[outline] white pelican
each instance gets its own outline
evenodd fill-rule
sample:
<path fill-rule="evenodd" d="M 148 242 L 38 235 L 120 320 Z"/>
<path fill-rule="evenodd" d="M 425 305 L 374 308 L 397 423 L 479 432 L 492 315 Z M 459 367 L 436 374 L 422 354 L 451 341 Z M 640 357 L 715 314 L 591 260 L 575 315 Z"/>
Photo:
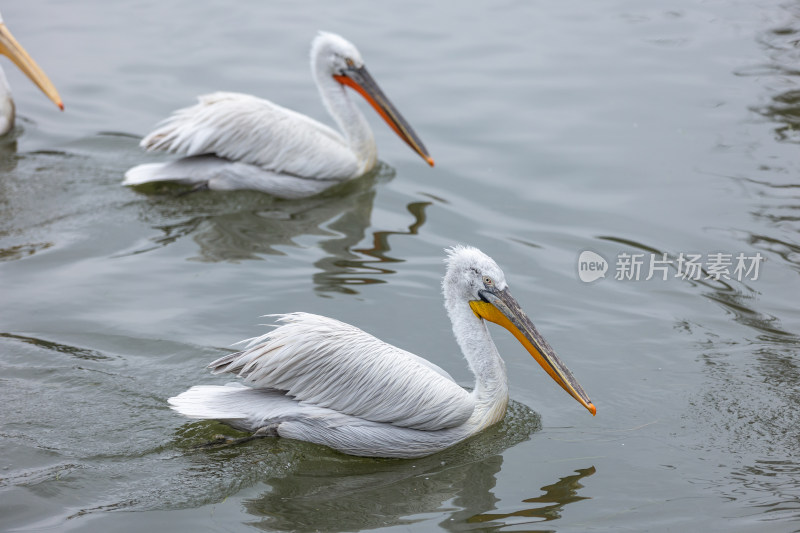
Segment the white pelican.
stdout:
<path fill-rule="evenodd" d="M 149 151 L 162 151 L 186 156 L 178 161 L 139 165 L 127 171 L 123 185 L 134 185 L 155 181 L 175 181 L 218 190 L 251 189 L 263 191 L 282 198 L 298 198 L 310 196 L 341 182 L 368 173 L 377 163 L 377 150 L 373 134 L 366 120 L 345 89 L 347 85 L 361 94 L 402 139 L 433 167 L 434 163 L 420 139 L 384 94 L 364 66 L 364 62 L 355 46 L 338 35 L 322 32 L 311 43 L 311 70 L 325 107 L 341 129 L 343 135 L 318 121 L 263 99 L 244 94 L 221 92 L 200 96 L 198 104 L 177 111 L 143 139 L 139 146 Z"/>
<path fill-rule="evenodd" d="M 39 87 L 41 91 L 63 111 L 64 107 L 60 97 L 54 86 L 47 76 L 37 64 L 17 41 L 8 29 L 0 16 L 0 53 L 6 56 L 30 79 Z M 15 106 L 8 82 L 2 69 L 0 67 L 0 135 L 6 134 L 13 128 L 15 119 Z"/>
<path fill-rule="evenodd" d="M 303 313 L 277 315 L 282 325 L 260 337 L 249 340 L 245 350 L 222 357 L 208 365 L 214 373 L 233 373 L 252 385 L 195 386 L 168 401 L 174 410 L 190 418 L 215 419 L 258 436 L 279 436 L 322 444 L 351 455 L 407 458 L 424 456 L 446 448 L 502 420 L 509 400 L 505 366 L 489 334 L 485 319 L 507 328 L 546 371 L 563 388 L 594 415 L 597 411 L 580 385 L 524 313 L 509 292 L 503 272 L 492 259 L 474 247 L 457 246 L 448 250 L 447 269 L 443 282 L 445 306 L 452 323 L 454 335 L 477 381 L 471 394 L 458 385 L 444 370 L 420 357 L 383 342 L 353 326 L 325 317 Z"/>

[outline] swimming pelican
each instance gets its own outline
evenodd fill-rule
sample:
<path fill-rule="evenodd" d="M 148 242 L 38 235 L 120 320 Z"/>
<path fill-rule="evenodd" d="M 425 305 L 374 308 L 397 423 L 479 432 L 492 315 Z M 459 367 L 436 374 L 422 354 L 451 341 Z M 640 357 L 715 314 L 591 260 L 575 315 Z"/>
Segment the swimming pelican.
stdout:
<path fill-rule="evenodd" d="M 6 56 L 32 81 L 39 87 L 41 91 L 63 111 L 64 107 L 60 97 L 54 86 L 47 76 L 37 64 L 17 41 L 3 22 L 2 15 L 0 15 L 0 53 Z M 13 128 L 15 119 L 15 107 L 10 88 L 4 72 L 0 67 L 0 135 L 6 134 Z"/>
<path fill-rule="evenodd" d="M 477 381 L 471 393 L 458 386 L 448 373 L 425 359 L 381 341 L 357 328 L 324 316 L 302 313 L 279 315 L 280 326 L 262 336 L 249 340 L 245 350 L 219 358 L 209 365 L 214 374 L 233 373 L 252 385 L 195 386 L 168 401 L 174 410 L 190 418 L 215 419 L 258 436 L 279 436 L 317 443 L 351 455 L 406 458 L 421 457 L 444 449 L 502 420 L 509 400 L 505 366 L 491 338 L 485 320 L 507 328 L 555 381 L 594 415 L 597 411 L 584 391 L 510 294 L 503 272 L 495 262 L 475 247 L 456 246 L 448 250 L 447 268 L 443 283 L 445 306 L 457 341 Z"/>
<path fill-rule="evenodd" d="M 155 181 L 174 181 L 219 190 L 256 189 L 284 198 L 298 198 L 310 196 L 343 181 L 363 175 L 371 170 L 377 162 L 377 150 L 373 134 L 365 118 L 345 90 L 348 86 L 360 93 L 399 136 L 433 167 L 434 163 L 420 139 L 384 94 L 366 69 L 362 57 L 354 45 L 338 35 L 322 32 L 311 43 L 311 71 L 324 104 L 344 135 L 311 118 L 262 99 L 244 94 L 221 92 L 200 96 L 198 105 L 177 111 L 141 141 L 140 146 L 149 151 L 162 151 L 186 156 L 178 161 L 140 165 L 127 171 L 123 185 L 134 185 Z"/>

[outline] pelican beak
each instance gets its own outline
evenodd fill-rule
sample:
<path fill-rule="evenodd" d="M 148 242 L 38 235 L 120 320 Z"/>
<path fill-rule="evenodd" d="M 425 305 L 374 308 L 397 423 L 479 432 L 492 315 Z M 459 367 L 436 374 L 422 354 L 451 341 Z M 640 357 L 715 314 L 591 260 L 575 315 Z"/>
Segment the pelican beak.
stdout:
<path fill-rule="evenodd" d="M 47 76 L 37 64 L 17 41 L 2 21 L 0 21 L 0 53 L 6 56 L 35 83 L 46 96 L 51 100 L 63 111 L 64 107 L 61 99 L 56 89 Z"/>
<path fill-rule="evenodd" d="M 471 308 L 478 317 L 498 324 L 509 330 L 543 368 L 564 390 L 595 415 L 596 409 L 581 386 L 569 370 L 560 360 L 553 349 L 534 326 L 528 317 L 507 289 L 501 290 L 494 288 L 488 288 L 478 292 L 482 300 L 474 300 L 469 302 Z"/>
<path fill-rule="evenodd" d="M 364 66 L 358 67 L 352 66 L 333 76 L 335 80 L 354 89 L 366 99 L 370 104 L 395 132 L 401 138 L 431 166 L 435 166 L 433 161 L 424 145 L 415 132 L 386 96 Z"/>

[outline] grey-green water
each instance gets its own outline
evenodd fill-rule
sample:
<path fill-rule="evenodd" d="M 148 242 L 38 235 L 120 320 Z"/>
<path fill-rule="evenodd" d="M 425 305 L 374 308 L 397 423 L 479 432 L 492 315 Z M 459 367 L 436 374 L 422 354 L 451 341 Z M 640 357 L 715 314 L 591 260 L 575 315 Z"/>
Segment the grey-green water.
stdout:
<path fill-rule="evenodd" d="M 125 2 L 26 0 L 2 5 L 4 20 L 56 83 L 67 107 L 63 115 L 4 59 L 16 97 L 21 129 L 0 156 L 0 530 L 235 531 L 477 530 L 498 531 L 788 531 L 800 529 L 800 443 L 798 439 L 800 212 L 798 166 L 800 5 L 789 2 L 403 2 Z M 599 410 L 594 418 L 554 384 L 506 331 L 492 329 L 509 370 L 512 407 L 504 424 L 439 455 L 416 461 L 360 460 L 304 443 L 270 439 L 222 450 L 196 450 L 224 427 L 208 422 L 188 422 L 167 409 L 166 399 L 196 383 L 224 383 L 203 368 L 235 341 L 260 334 L 260 314 L 301 310 L 334 316 L 432 360 L 468 387 L 471 378 L 450 333 L 439 293 L 443 248 L 457 242 L 477 245 L 500 262 L 519 301 L 584 386 Z M 340 32 L 358 45 L 375 77 L 426 143 L 438 165 L 431 170 L 370 112 L 384 164 L 378 173 L 316 198 L 293 203 L 250 192 L 178 194 L 171 186 L 136 192 L 118 185 L 127 167 L 157 158 L 140 153 L 137 140 L 165 115 L 207 91 L 230 90 L 256 94 L 328 122 L 307 69 L 308 44 L 318 29 Z M 763 255 L 758 279 L 680 279 L 672 267 L 667 279 L 614 280 L 621 254 Z M 610 261 L 606 279 L 584 284 L 578 277 L 578 255 L 590 249 Z"/>

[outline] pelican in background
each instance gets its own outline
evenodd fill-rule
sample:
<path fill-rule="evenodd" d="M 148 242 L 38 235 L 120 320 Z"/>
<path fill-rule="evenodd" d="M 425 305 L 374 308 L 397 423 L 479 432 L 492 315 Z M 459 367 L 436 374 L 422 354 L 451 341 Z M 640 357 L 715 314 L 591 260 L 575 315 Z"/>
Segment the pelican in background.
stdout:
<path fill-rule="evenodd" d="M 443 283 L 445 305 L 457 341 L 476 380 L 471 393 L 461 387 L 445 371 L 425 359 L 381 341 L 359 329 L 333 319 L 307 313 L 277 314 L 280 326 L 262 336 L 250 340 L 245 350 L 219 358 L 209 365 L 213 373 L 233 373 L 251 385 L 195 386 L 168 401 L 174 410 L 193 419 L 215 419 L 258 436 L 277 436 L 318 443 L 351 455 L 405 458 L 421 457 L 440 451 L 502 420 L 509 400 L 505 366 L 490 336 L 486 320 L 507 328 L 553 379 L 594 415 L 597 411 L 585 392 L 511 295 L 503 273 L 496 263 L 477 248 L 457 246 L 447 250 L 447 268 Z"/>
<path fill-rule="evenodd" d="M 354 45 L 338 35 L 322 32 L 311 43 L 311 70 L 324 105 L 339 127 L 341 133 L 311 118 L 257 97 L 237 93 L 221 92 L 200 96 L 198 104 L 177 111 L 143 139 L 139 145 L 147 151 L 174 153 L 185 157 L 171 162 L 139 165 L 127 171 L 123 185 L 135 185 L 156 181 L 174 181 L 217 190 L 250 189 L 263 191 L 282 198 L 302 198 L 318 193 L 336 184 L 368 173 L 377 163 L 377 150 L 373 134 L 365 118 L 346 91 L 347 86 L 361 94 L 400 137 L 432 166 L 434 162 L 421 140 L 384 94 L 367 70 L 360 54 Z"/>
<path fill-rule="evenodd" d="M 44 72 L 17 41 L 5 24 L 0 13 L 0 53 L 7 57 L 32 81 L 38 86 L 41 91 L 63 111 L 64 107 L 61 99 L 55 87 Z M 5 135 L 13 128 L 16 114 L 15 107 L 10 88 L 4 72 L 0 67 L 0 135 Z"/>

